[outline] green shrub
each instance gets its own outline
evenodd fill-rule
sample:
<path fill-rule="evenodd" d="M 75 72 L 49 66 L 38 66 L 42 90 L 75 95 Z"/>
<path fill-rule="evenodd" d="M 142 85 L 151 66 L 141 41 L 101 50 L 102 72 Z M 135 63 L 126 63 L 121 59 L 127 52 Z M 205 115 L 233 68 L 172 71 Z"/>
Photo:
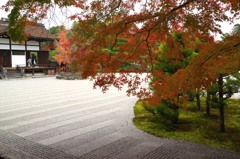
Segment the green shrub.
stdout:
<path fill-rule="evenodd" d="M 161 103 L 155 106 L 154 109 L 155 114 L 160 115 L 169 120 L 171 120 L 172 123 L 175 124 L 178 122 L 179 114 L 179 107 L 176 105 L 172 103 L 168 102 L 164 100 L 162 100 Z"/>
<path fill-rule="evenodd" d="M 145 110 L 157 116 L 161 116 L 168 120 L 169 120 L 174 124 L 176 124 L 178 122 L 179 114 L 179 107 L 176 105 L 171 103 L 164 100 L 162 100 L 158 105 L 151 107 L 146 104 L 143 104 Z"/>

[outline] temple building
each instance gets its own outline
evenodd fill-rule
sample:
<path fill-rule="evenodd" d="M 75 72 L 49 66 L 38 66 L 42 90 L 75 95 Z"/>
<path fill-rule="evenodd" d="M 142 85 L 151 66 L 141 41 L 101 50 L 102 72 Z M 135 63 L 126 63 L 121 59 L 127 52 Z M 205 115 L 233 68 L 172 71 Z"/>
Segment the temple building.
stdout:
<path fill-rule="evenodd" d="M 8 26 L 8 20 L 9 19 L 1 18 L 0 23 L 0 64 L 4 67 L 17 67 L 17 65 L 23 66 L 26 65 L 27 60 L 31 54 L 35 54 L 39 65 L 44 64 L 48 64 L 49 62 L 49 50 L 46 50 L 41 47 L 41 43 L 44 42 L 48 41 L 52 41 L 57 38 L 50 34 L 49 34 L 44 25 L 40 24 L 38 24 L 34 26 L 26 26 L 24 31 L 28 38 L 28 40 L 24 42 L 23 43 L 23 44 L 16 43 L 12 41 L 11 40 L 7 34 Z"/>
<path fill-rule="evenodd" d="M 41 67 L 46 66 L 46 68 L 49 64 L 49 50 L 45 48 L 47 47 L 42 47 L 42 43 L 49 41 L 54 41 L 56 38 L 47 31 L 43 24 L 31 25 L 27 25 L 24 30 L 24 31 L 27 36 L 27 41 L 25 41 L 21 44 L 12 41 L 7 34 L 9 21 L 5 18 L 1 18 L 0 21 L 0 67 L 5 68 L 27 67 L 27 60 L 33 56 L 36 58 L 36 65 Z"/>

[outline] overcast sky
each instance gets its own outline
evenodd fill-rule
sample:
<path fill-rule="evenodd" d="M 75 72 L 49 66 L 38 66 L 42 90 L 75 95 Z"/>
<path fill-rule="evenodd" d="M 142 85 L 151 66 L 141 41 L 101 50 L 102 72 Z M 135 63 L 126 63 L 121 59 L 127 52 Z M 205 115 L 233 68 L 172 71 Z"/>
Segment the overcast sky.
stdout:
<path fill-rule="evenodd" d="M 50 20 L 48 19 L 44 19 L 41 23 L 45 24 L 46 29 L 47 28 L 51 28 L 49 27 L 60 25 L 64 25 L 68 28 L 70 28 L 72 25 L 72 21 L 70 21 L 67 17 L 77 12 L 75 8 L 69 8 L 67 9 L 63 9 L 61 10 L 57 9 L 55 13 L 51 12 L 50 14 L 52 14 L 51 17 L 55 17 Z M 234 25 L 235 24 L 239 23 L 240 25 L 240 20 L 236 20 L 233 24 L 230 24 L 226 22 L 221 23 L 221 28 L 224 34 L 225 33 L 230 33 Z M 4 10 L 0 9 L 0 18 L 7 18 L 8 12 L 7 14 Z M 1 6 L 7 3 L 8 0 L 0 0 L 0 6 Z M 216 36 L 218 37 L 215 39 L 219 40 L 220 38 L 220 36 Z M 56 15 L 53 15 L 54 14 Z"/>
<path fill-rule="evenodd" d="M 61 9 L 57 9 L 53 11 L 48 13 L 48 17 L 56 17 L 54 18 L 48 19 L 44 19 L 40 22 L 44 24 L 46 28 L 49 28 L 53 26 L 64 25 L 69 28 L 72 26 L 72 22 L 66 17 L 68 17 L 73 14 L 76 13 L 76 9 L 69 7 L 67 10 L 66 8 L 59 10 Z M 0 9 L 0 18 L 7 18 L 8 14 L 7 12 L 6 12 L 2 9 Z M 8 0 L 0 0 L 0 7 L 5 4 L 6 4 Z"/>

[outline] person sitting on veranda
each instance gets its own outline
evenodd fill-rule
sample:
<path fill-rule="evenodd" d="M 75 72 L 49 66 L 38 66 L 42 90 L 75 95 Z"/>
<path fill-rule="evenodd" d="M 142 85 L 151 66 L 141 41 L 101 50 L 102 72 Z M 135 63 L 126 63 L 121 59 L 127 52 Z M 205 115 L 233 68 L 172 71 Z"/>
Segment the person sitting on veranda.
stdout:
<path fill-rule="evenodd" d="M 32 65 L 32 60 L 30 56 L 27 61 L 27 67 L 31 67 Z"/>
<path fill-rule="evenodd" d="M 32 61 L 32 66 L 35 66 L 36 64 L 36 57 L 33 53 L 32 55 L 32 59 L 31 63 Z"/>

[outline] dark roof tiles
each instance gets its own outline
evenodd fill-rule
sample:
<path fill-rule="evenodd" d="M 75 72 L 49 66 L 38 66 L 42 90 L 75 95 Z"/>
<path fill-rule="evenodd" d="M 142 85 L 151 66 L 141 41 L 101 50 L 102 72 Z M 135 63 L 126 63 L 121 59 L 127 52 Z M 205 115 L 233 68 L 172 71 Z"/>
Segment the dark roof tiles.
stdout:
<path fill-rule="evenodd" d="M 35 24 L 37 25 L 29 25 L 25 26 L 25 27 L 24 31 L 27 37 L 31 39 L 37 39 L 41 40 L 46 39 L 51 40 L 56 39 L 58 38 L 54 36 L 49 33 L 43 25 Z M 7 22 L 0 20 L 0 34 L 6 34 L 8 29 L 8 22 Z"/>

